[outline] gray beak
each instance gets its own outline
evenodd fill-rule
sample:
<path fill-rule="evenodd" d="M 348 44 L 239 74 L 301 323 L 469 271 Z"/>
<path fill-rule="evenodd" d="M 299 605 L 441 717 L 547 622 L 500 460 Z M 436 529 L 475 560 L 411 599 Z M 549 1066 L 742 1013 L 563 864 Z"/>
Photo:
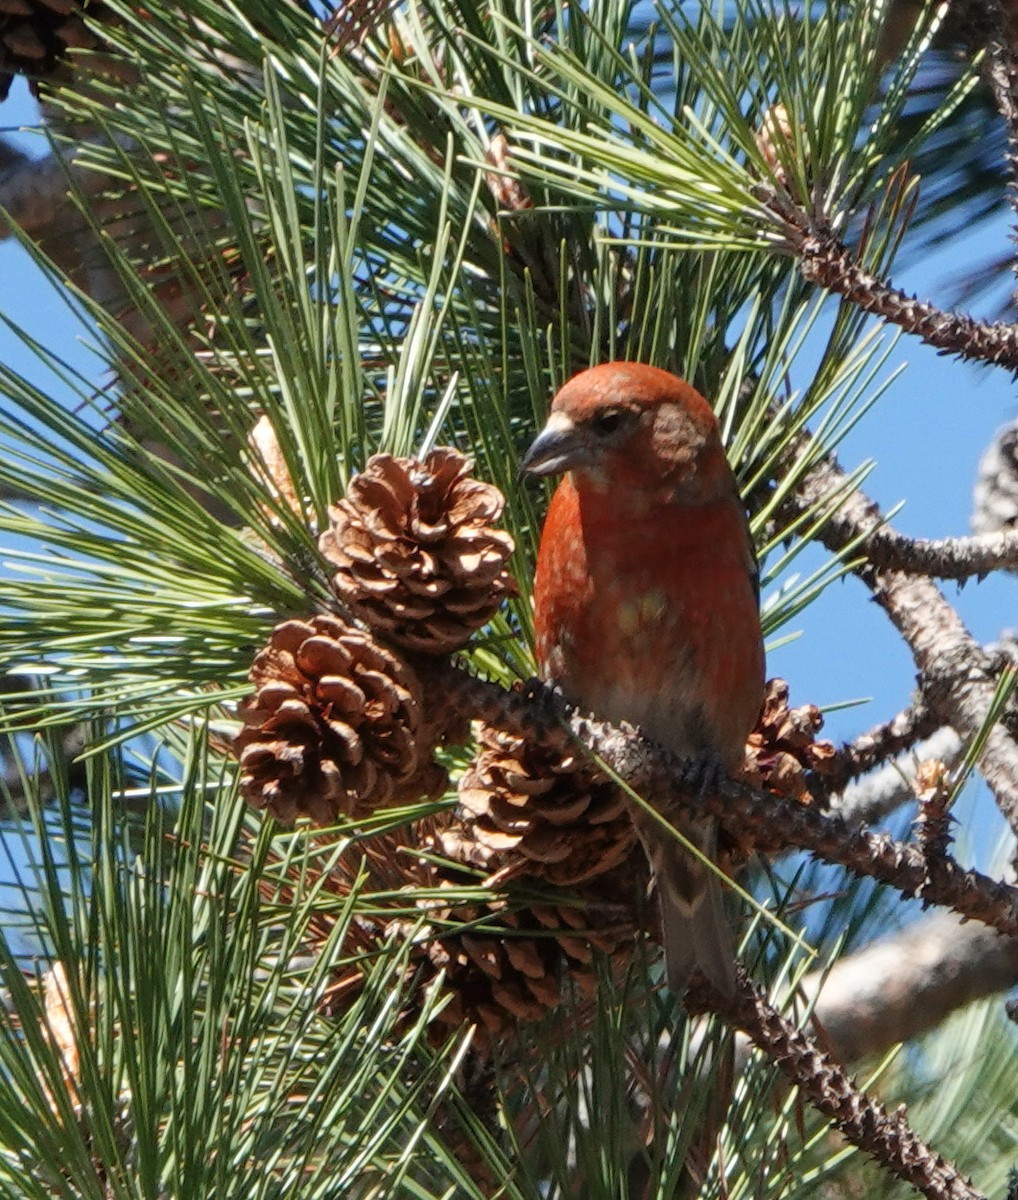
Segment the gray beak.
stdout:
<path fill-rule="evenodd" d="M 553 414 L 548 423 L 531 445 L 521 461 L 519 469 L 520 475 L 528 474 L 538 476 L 545 476 L 563 473 L 579 463 L 583 457 L 583 442 L 574 425 L 559 415 Z"/>

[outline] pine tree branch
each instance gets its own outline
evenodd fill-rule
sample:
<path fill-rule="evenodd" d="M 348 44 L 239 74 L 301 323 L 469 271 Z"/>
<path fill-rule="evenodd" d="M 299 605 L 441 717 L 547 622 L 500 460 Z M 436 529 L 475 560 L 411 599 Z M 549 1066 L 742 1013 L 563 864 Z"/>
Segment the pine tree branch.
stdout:
<path fill-rule="evenodd" d="M 839 747 L 834 756 L 825 763 L 823 774 L 811 781 L 811 792 L 819 801 L 844 790 L 848 783 L 894 757 L 902 754 L 936 731 L 941 723 L 920 697 L 915 703 L 885 722 L 871 729 Z"/>
<path fill-rule="evenodd" d="M 844 1070 L 807 1035 L 774 1009 L 743 973 L 732 997 L 722 996 L 701 977 L 695 979 L 686 996 L 686 1007 L 695 1015 L 713 1012 L 747 1036 L 853 1144 L 874 1158 L 879 1164 L 932 1200 L 984 1200 L 950 1163 L 922 1141 L 907 1123 L 904 1104 L 890 1115 L 882 1104 L 861 1091 Z"/>
<path fill-rule="evenodd" d="M 1018 374 L 1018 324 L 980 322 L 964 314 L 947 311 L 909 295 L 871 272 L 857 262 L 852 252 L 835 234 L 828 220 L 815 220 L 800 207 L 769 195 L 767 203 L 780 222 L 787 245 L 799 258 L 802 278 L 845 298 L 865 312 L 874 314 L 946 353 L 954 354 L 966 360 L 1001 366 Z"/>
<path fill-rule="evenodd" d="M 1018 939 L 1002 937 L 993 930 L 976 923 L 961 921 L 951 913 L 935 913 L 872 943 L 834 963 L 831 968 L 808 974 L 797 990 L 810 1005 L 824 1040 L 844 1063 L 877 1058 L 899 1045 L 934 1029 L 952 1013 L 972 1003 L 1004 992 L 1018 983 Z M 740 1061 L 745 1061 L 745 1043 L 737 1051 Z"/>
<path fill-rule="evenodd" d="M 1008 143 L 1006 156 L 1010 177 L 1008 192 L 1012 208 L 1018 213 L 1018 25 L 1010 5 L 997 0 L 985 0 L 984 7 L 995 29 L 988 41 L 987 75 L 999 110 L 1004 120 Z"/>
<path fill-rule="evenodd" d="M 960 759 L 963 749 L 962 741 L 954 730 L 947 726 L 942 726 L 931 737 L 916 745 L 913 751 L 892 762 L 887 763 L 863 777 L 850 782 L 841 793 L 830 798 L 828 809 L 851 825 L 875 823 L 906 803 L 914 803 L 916 798 L 912 783 L 918 764 L 931 759 L 940 761 L 951 767 Z M 811 780 L 811 790 L 824 798 L 822 789 L 823 779 L 818 779 L 814 784 Z"/>
<path fill-rule="evenodd" d="M 869 588 L 909 647 L 920 673 L 920 683 L 925 703 L 940 722 L 953 726 L 964 740 L 978 735 L 994 700 L 1002 659 L 987 652 L 968 632 L 956 611 L 929 578 L 881 568 L 866 560 L 852 568 Z M 814 511 L 836 493 L 840 497 L 838 510 L 819 532 L 819 541 L 835 552 L 853 551 L 885 526 L 879 508 L 858 489 L 846 489 L 846 476 L 832 457 L 821 460 L 808 474 L 789 504 L 797 515 Z M 978 766 L 1012 828 L 1018 830 L 1018 747 L 1006 722 L 1012 719 L 1008 714 L 989 731 Z"/>
<path fill-rule="evenodd" d="M 940 539 L 914 539 L 883 528 L 874 532 L 866 541 L 864 548 L 868 559 L 875 566 L 894 569 L 911 574 L 920 574 L 942 579 L 963 580 L 1001 569 L 1015 569 L 1018 565 L 1018 532 L 1012 530 L 968 537 L 951 537 Z"/>
<path fill-rule="evenodd" d="M 681 809 L 712 814 L 744 844 L 767 854 L 796 848 L 929 903 L 936 903 L 1011 935 L 1018 936 L 1018 889 L 963 866 L 948 854 L 929 859 L 918 845 L 896 841 L 886 834 L 869 832 L 816 809 L 727 779 L 703 795 L 691 790 L 687 763 L 640 736 L 638 732 L 580 716 L 563 717 L 563 709 L 552 692 L 534 685 L 529 692 L 509 692 L 493 683 L 475 678 L 456 666 L 434 666 L 428 678 L 429 702 L 555 749 L 574 748 L 576 739 L 594 753 L 669 821 Z"/>
<path fill-rule="evenodd" d="M 844 1062 L 880 1056 L 895 1046 L 937 1026 L 952 1012 L 975 1001 L 1007 990 L 1018 982 L 1018 939 L 1003 937 L 983 925 L 961 922 L 950 913 L 936 913 L 837 961 L 829 972 L 810 974 L 802 983 L 803 994 L 812 1002 L 815 998 L 815 1014 L 822 1030 Z"/>

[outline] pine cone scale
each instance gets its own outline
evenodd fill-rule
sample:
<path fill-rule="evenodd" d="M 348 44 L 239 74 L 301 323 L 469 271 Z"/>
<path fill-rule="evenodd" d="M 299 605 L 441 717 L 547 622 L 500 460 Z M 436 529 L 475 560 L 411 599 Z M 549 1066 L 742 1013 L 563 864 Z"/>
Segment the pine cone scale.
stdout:
<path fill-rule="evenodd" d="M 353 714 L 364 710 L 367 700 L 365 691 L 348 677 L 339 675 L 326 675 L 320 679 L 317 689 L 318 695 L 323 702 L 328 705 L 334 715 Z"/>

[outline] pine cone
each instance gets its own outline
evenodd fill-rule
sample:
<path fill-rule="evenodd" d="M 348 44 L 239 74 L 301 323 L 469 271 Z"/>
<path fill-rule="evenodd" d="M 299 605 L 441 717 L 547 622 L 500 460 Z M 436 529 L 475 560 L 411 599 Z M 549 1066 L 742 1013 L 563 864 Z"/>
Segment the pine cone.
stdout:
<path fill-rule="evenodd" d="M 975 534 L 996 533 L 1018 527 L 1018 424 L 1012 423 L 999 429 L 979 461 L 977 481 L 974 488 L 971 527 Z"/>
<path fill-rule="evenodd" d="M 636 937 L 631 908 L 611 909 L 597 896 L 588 907 L 574 907 L 566 903 L 499 912 L 499 905 L 456 909 L 453 915 L 465 925 L 483 921 L 483 931 L 473 928 L 447 934 L 428 943 L 428 965 L 434 972 L 443 971 L 450 1000 L 437 1017 L 442 1024 L 456 1027 L 466 1020 L 478 1026 L 480 1048 L 505 1035 L 518 1023 L 542 1020 L 560 1004 L 571 985 L 583 1000 L 594 998 L 597 985 L 596 953 L 604 954 L 619 968 L 627 962 Z"/>
<path fill-rule="evenodd" d="M 443 835 L 460 820 L 447 810 L 422 819 L 409 826 L 361 840 L 330 868 L 325 888 L 346 895 L 366 874 L 370 890 L 396 898 L 391 918 L 376 910 L 349 925 L 343 972 L 329 988 L 323 1008 L 328 1015 L 340 1014 L 362 991 L 364 977 L 360 963 L 371 963 L 379 947 L 398 937 L 417 936 L 407 965 L 414 984 L 405 1018 L 409 1024 L 418 1018 L 417 1000 L 440 976 L 445 1005 L 436 1020 L 435 1039 L 444 1040 L 446 1028 L 468 1021 L 479 1028 L 473 1047 L 481 1050 L 520 1021 L 535 1021 L 549 1014 L 571 987 L 584 1000 L 594 997 L 598 974 L 598 951 L 615 967 L 624 968 L 637 938 L 634 898 L 645 891 L 627 872 L 597 880 L 596 891 L 563 894 L 562 899 L 514 910 L 503 895 L 493 892 L 490 899 L 468 903 L 435 900 L 444 890 L 476 882 L 473 872 L 462 870 L 444 851 Z M 408 905 L 426 913 L 430 924 L 423 928 L 406 912 Z M 319 933 L 327 941 L 331 930 L 326 924 Z"/>
<path fill-rule="evenodd" d="M 630 906 L 609 914 L 602 902 L 599 916 L 565 904 L 509 911 L 498 905 L 459 907 L 444 914 L 443 929 L 413 948 L 408 967 L 414 978 L 414 1001 L 441 975 L 445 1003 L 436 1016 L 435 1040 L 444 1041 L 445 1031 L 467 1022 L 478 1027 L 472 1048 L 482 1051 L 511 1031 L 517 1023 L 541 1020 L 557 1007 L 571 988 L 583 1001 L 596 996 L 598 974 L 597 953 L 602 953 L 614 968 L 624 969 L 635 944 L 636 931 Z M 324 1015 L 337 1016 L 361 993 L 364 980 L 356 956 L 327 992 L 323 1006 Z M 374 941 L 361 937 L 362 962 L 369 963 L 395 930 L 399 935 L 410 928 L 402 919 L 374 929 Z M 408 1025 L 417 1019 L 416 1004 L 412 1001 L 404 1017 Z M 483 933 L 474 927 L 483 922 Z M 453 922 L 461 928 L 449 930 Z"/>
<path fill-rule="evenodd" d="M 467 831 L 468 859 L 490 871 L 521 874 L 567 888 L 606 874 L 629 858 L 638 838 L 620 791 L 577 756 L 545 750 L 512 735 L 486 727 L 480 731 L 478 754 L 460 780 L 459 799 L 469 824 Z M 442 842 L 447 850 L 457 851 L 451 840 L 456 834 L 451 830 Z"/>
<path fill-rule="evenodd" d="M 562 905 L 495 914 L 493 909 L 458 908 L 452 916 L 464 926 L 483 919 L 486 933 L 448 932 L 422 942 L 410 956 L 409 969 L 414 977 L 413 998 L 421 997 L 441 974 L 445 1003 L 436 1016 L 435 1041 L 443 1042 L 447 1031 L 468 1022 L 478 1028 L 471 1048 L 482 1052 L 512 1031 L 517 1024 L 540 1020 L 552 1012 L 572 989 L 582 1001 L 591 1001 L 596 996 L 598 973 L 596 955 L 600 952 L 614 969 L 625 969 L 635 943 L 636 930 L 630 909 L 621 909 L 615 919 L 600 925 L 570 906 Z M 365 978 L 354 959 L 327 992 L 321 1008 L 325 1016 L 339 1016 L 362 991 Z M 374 946 L 364 946 L 366 964 L 389 939 L 392 927 L 402 933 L 403 921 L 381 926 L 376 932 Z M 403 1017 L 408 1025 L 418 1018 L 413 1002 Z"/>
<path fill-rule="evenodd" d="M 15 74 L 24 74 L 34 81 L 54 74 L 64 61 L 68 50 L 78 48 L 95 49 L 100 43 L 82 20 L 81 15 L 86 6 L 90 16 L 102 15 L 102 0 L 17 0 L 0 0 L 0 101 L 6 97 Z"/>
<path fill-rule="evenodd" d="M 823 773 L 827 762 L 835 755 L 835 747 L 828 741 L 814 739 L 823 724 L 823 717 L 816 705 L 804 705 L 791 710 L 788 705 L 789 688 L 785 681 L 777 678 L 768 681 L 763 705 L 756 727 L 748 739 L 743 777 L 753 786 L 765 788 L 780 795 L 807 803 L 811 802 L 807 776 L 809 772 Z"/>
<path fill-rule="evenodd" d="M 288 620 L 275 627 L 269 645 L 257 655 L 250 674 L 257 691 L 239 709 L 245 725 L 233 744 L 241 766 L 241 793 L 255 808 L 268 809 L 283 823 L 292 823 L 297 816 L 307 816 L 317 824 L 331 824 L 341 816 L 358 816 L 403 799 L 418 786 L 425 792 L 437 783 L 430 769 L 430 747 L 420 745 L 422 703 L 421 684 L 412 669 L 367 634 L 332 616 L 316 616 L 307 621 Z"/>
<path fill-rule="evenodd" d="M 336 568 L 332 586 L 340 600 L 354 608 L 373 629 L 402 648 L 429 654 L 446 654 L 461 648 L 475 631 L 487 623 L 514 586 L 505 564 L 514 547 L 511 536 L 493 526 L 505 503 L 497 488 L 469 477 L 469 461 L 453 449 L 433 449 L 424 462 L 377 454 L 350 484 L 347 497 L 330 510 L 331 526 L 320 538 L 320 550 Z"/>

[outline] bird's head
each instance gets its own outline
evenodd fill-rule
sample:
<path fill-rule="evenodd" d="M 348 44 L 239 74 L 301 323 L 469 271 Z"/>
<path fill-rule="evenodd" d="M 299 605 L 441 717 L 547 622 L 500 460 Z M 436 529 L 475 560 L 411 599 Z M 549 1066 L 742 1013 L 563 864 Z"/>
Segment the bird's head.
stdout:
<path fill-rule="evenodd" d="M 589 369 L 573 377 L 554 397 L 548 421 L 523 458 L 520 472 L 543 476 L 572 472 L 577 483 L 601 490 L 629 488 L 635 492 L 665 492 L 676 499 L 697 503 L 731 488 L 731 473 L 723 452 L 715 416 L 705 399 L 690 384 L 663 370 L 640 363 L 612 362 Z"/>

